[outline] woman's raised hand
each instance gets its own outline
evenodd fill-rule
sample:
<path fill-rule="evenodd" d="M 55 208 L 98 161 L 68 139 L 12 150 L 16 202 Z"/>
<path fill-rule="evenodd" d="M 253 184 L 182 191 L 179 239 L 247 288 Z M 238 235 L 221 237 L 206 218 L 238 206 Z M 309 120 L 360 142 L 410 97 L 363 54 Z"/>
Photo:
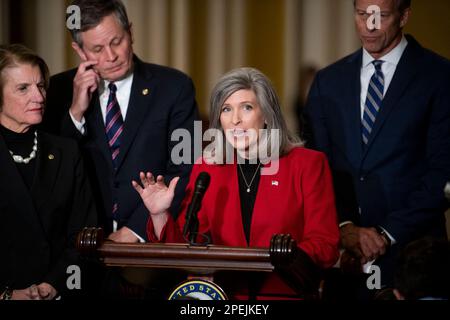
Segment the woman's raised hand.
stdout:
<path fill-rule="evenodd" d="M 175 188 L 178 181 L 180 177 L 176 177 L 172 179 L 168 187 L 165 184 L 163 176 L 159 175 L 155 180 L 153 175 L 149 172 L 146 173 L 140 172 L 140 176 L 141 184 L 133 180 L 132 184 L 134 188 L 139 194 L 151 215 L 159 215 L 166 212 L 170 207 L 174 197 Z"/>

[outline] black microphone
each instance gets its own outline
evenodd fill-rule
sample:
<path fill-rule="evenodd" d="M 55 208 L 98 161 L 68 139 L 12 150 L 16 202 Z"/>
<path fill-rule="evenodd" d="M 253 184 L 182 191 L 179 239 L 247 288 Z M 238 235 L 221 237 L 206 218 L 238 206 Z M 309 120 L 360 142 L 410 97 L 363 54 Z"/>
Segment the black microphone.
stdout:
<path fill-rule="evenodd" d="M 198 231 L 199 223 L 198 219 L 197 214 L 201 207 L 202 199 L 209 185 L 210 181 L 210 175 L 206 172 L 201 172 L 196 179 L 194 191 L 191 202 L 188 207 L 186 215 L 186 219 L 183 230 L 183 236 L 186 238 L 189 233 L 189 243 L 195 243 L 195 237 Z"/>

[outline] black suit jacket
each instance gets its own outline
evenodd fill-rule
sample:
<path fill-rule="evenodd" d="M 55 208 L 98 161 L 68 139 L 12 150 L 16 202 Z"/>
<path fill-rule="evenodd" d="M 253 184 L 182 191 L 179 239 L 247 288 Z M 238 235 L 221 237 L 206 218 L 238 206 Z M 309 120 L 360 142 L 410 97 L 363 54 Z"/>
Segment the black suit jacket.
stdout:
<path fill-rule="evenodd" d="M 48 130 L 77 139 L 82 144 L 88 163 L 88 171 L 92 182 L 101 220 L 107 234 L 112 231 L 112 221 L 117 220 L 118 228 L 126 226 L 145 239 L 147 238 L 145 230 L 148 217 L 148 213 L 139 195 L 130 184 L 132 180 L 139 181 L 139 171 L 151 172 L 155 175 L 163 175 L 168 183 L 174 176 L 180 176 L 171 212 L 176 216 L 182 200 L 192 166 L 193 138 L 188 144 L 190 164 L 174 164 L 171 160 L 171 153 L 178 141 L 171 141 L 171 136 L 175 129 L 184 129 L 193 137 L 194 120 L 198 119 L 198 114 L 193 83 L 185 74 L 171 68 L 145 63 L 134 57 L 134 75 L 128 109 L 122 135 L 117 171 L 113 169 L 110 151 L 108 145 L 97 92 L 93 96 L 90 107 L 85 115 L 87 132 L 85 136 L 81 135 L 70 118 L 68 110 L 72 102 L 73 79 L 76 73 L 76 69 L 52 76 L 47 96 L 47 108 L 43 125 Z M 112 218 L 113 198 L 119 205 L 118 213 Z"/>
<path fill-rule="evenodd" d="M 383 226 L 396 240 L 401 245 L 425 235 L 445 236 L 445 211 L 448 206 L 443 191 L 445 184 L 450 178 L 450 62 L 443 58 L 421 47 L 414 38 L 407 36 L 408 45 L 400 60 L 391 83 L 386 93 L 367 146 L 362 148 L 360 98 L 360 74 L 362 58 L 362 49 L 319 72 L 312 86 L 306 108 L 308 124 L 312 131 L 309 141 L 310 146 L 326 153 L 333 171 L 337 206 L 340 221 L 349 220 L 360 226 L 366 227 Z"/>
<path fill-rule="evenodd" d="M 79 150 L 74 141 L 38 132 L 38 148 L 34 180 L 31 190 L 27 188 L 10 154 L 2 136 L 0 135 L 0 219 L 0 251 L 2 256 L 0 266 L 0 289 L 7 285 L 15 289 L 24 289 L 33 284 L 47 282 L 54 286 L 60 293 L 65 293 L 67 276 L 66 270 L 69 265 L 81 265 L 74 244 L 77 234 L 86 226 L 95 226 L 96 222 L 95 207 Z"/>

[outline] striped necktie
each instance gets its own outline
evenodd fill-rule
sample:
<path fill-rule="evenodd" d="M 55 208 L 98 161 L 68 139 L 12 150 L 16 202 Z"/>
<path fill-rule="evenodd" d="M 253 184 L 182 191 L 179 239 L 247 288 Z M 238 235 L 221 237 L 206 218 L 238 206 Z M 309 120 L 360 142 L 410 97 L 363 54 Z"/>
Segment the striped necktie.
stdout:
<path fill-rule="evenodd" d="M 375 72 L 371 78 L 368 88 L 367 96 L 364 108 L 364 112 L 362 122 L 362 136 L 363 146 L 367 145 L 369 138 L 374 126 L 377 115 L 382 105 L 383 96 L 384 90 L 384 76 L 381 67 L 384 62 L 379 60 L 375 60 L 372 62 L 375 68 Z"/>
<path fill-rule="evenodd" d="M 109 146 L 111 152 L 113 164 L 115 169 L 117 169 L 117 158 L 119 154 L 120 148 L 120 137 L 123 130 L 123 126 L 124 124 L 120 108 L 116 96 L 117 87 L 114 83 L 110 83 L 108 86 L 110 93 L 107 106 L 106 113 L 105 128 Z"/>

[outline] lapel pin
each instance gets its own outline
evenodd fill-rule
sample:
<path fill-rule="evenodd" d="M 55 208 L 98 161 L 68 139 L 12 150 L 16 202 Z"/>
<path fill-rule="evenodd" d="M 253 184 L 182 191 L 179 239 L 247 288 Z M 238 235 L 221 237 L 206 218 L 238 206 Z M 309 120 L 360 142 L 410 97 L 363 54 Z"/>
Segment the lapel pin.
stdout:
<path fill-rule="evenodd" d="M 279 184 L 280 183 L 276 180 L 272 180 L 272 186 L 278 186 Z"/>
<path fill-rule="evenodd" d="M 148 90 L 147 88 L 143 90 L 142 93 L 145 97 L 146 96 L 149 94 L 149 88 Z"/>
<path fill-rule="evenodd" d="M 53 154 L 49 154 L 48 157 L 49 160 L 54 160 L 54 158 L 55 158 Z"/>

